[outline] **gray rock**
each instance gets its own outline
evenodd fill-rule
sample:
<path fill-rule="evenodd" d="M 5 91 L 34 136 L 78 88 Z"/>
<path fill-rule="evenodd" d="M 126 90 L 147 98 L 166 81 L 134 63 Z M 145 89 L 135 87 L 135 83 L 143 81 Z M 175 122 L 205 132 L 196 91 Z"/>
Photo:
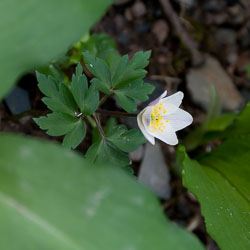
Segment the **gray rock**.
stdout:
<path fill-rule="evenodd" d="M 223 110 L 233 111 L 232 110 L 238 109 L 243 102 L 243 99 L 239 92 L 236 88 L 232 80 L 224 70 L 219 62 L 214 58 L 210 56 L 206 56 L 205 62 L 203 66 L 199 68 L 191 69 L 187 76 L 187 87 L 191 95 L 194 102 L 195 102 L 207 110 L 210 102 L 210 89 L 213 84 L 216 88 L 222 105 Z"/>
<path fill-rule="evenodd" d="M 170 179 L 168 167 L 165 162 L 163 154 L 160 147 L 159 143 L 156 143 L 154 146 L 148 143 L 146 147 L 143 159 L 140 168 L 138 178 L 139 182 L 145 185 L 151 189 L 151 190 L 157 194 L 157 196 L 163 199 L 169 199 L 170 197 L 171 190 L 170 189 Z"/>
<path fill-rule="evenodd" d="M 143 16 L 147 13 L 147 11 L 146 7 L 144 3 L 140 1 L 136 1 L 131 8 L 132 13 L 134 16 L 135 17 L 139 18 Z"/>
<path fill-rule="evenodd" d="M 143 156 L 144 148 L 142 145 L 140 145 L 137 150 L 134 151 L 129 153 L 129 156 L 131 160 L 137 162 L 141 160 Z"/>
<path fill-rule="evenodd" d="M 221 28 L 219 29 L 215 32 L 215 33 L 214 37 L 217 42 L 222 45 L 231 45 L 236 43 L 237 35 L 235 31 L 231 29 Z"/>
<path fill-rule="evenodd" d="M 152 33 L 155 35 L 159 43 L 160 44 L 161 44 L 165 41 L 167 37 L 169 32 L 169 28 L 165 20 L 161 19 L 159 20 L 157 20 L 154 24 L 152 29 Z"/>

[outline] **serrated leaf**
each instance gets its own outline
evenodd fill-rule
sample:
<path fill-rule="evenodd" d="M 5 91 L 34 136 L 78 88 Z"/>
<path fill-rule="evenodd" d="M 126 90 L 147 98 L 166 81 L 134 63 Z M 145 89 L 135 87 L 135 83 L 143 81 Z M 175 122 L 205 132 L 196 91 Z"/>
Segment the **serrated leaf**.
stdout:
<path fill-rule="evenodd" d="M 116 87 L 117 84 L 121 81 L 124 76 L 127 66 L 128 60 L 128 55 L 125 55 L 121 57 L 119 63 L 113 66 L 112 69 L 111 73 L 112 75 L 112 87 Z"/>
<path fill-rule="evenodd" d="M 111 85 L 111 76 L 109 68 L 107 64 L 103 59 L 96 57 L 96 58 L 91 54 L 88 52 L 83 52 L 84 61 L 86 66 L 91 73 L 103 84 L 109 89 L 110 89 Z"/>
<path fill-rule="evenodd" d="M 108 85 L 104 82 L 99 79 L 95 78 L 94 77 L 91 81 L 91 83 L 95 85 L 97 88 L 97 89 L 106 94 L 111 94 L 112 92 L 110 89 L 109 85 Z"/>
<path fill-rule="evenodd" d="M 92 162 L 96 164 L 100 164 L 104 162 L 108 164 L 110 164 L 114 165 L 118 167 L 122 167 L 130 165 L 130 160 L 128 156 L 121 151 L 113 144 L 109 141 L 105 139 L 100 140 L 102 141 L 93 144 L 88 150 L 86 154 L 86 157 Z"/>
<path fill-rule="evenodd" d="M 71 110 L 71 115 L 73 115 L 74 116 L 77 112 L 78 111 L 76 102 L 75 101 L 71 91 L 69 89 L 64 83 L 60 83 L 62 84 L 59 84 L 59 92 L 60 96 L 59 96 L 62 103 Z"/>
<path fill-rule="evenodd" d="M 137 80 L 137 79 L 141 79 L 146 76 L 147 72 L 147 71 L 143 69 L 143 68 L 147 66 L 149 62 L 149 58 L 151 54 L 151 51 L 145 51 L 147 52 L 140 51 L 136 53 L 135 54 L 129 63 L 124 74 L 124 76 L 120 81 L 120 82 L 116 84 L 116 88 L 120 88 L 125 86 L 131 82 Z"/>
<path fill-rule="evenodd" d="M 99 103 L 99 93 L 96 88 L 96 85 L 93 83 L 92 82 L 86 94 L 84 104 L 82 111 L 85 115 L 92 115 L 98 107 Z"/>
<path fill-rule="evenodd" d="M 55 113 L 48 114 L 47 116 L 42 116 L 38 118 L 35 118 L 33 119 L 40 128 L 44 130 L 48 130 L 47 133 L 48 135 L 55 136 L 60 136 L 65 134 L 72 130 L 75 126 L 78 121 L 78 119 L 77 118 L 66 114 L 53 112 Z"/>
<path fill-rule="evenodd" d="M 147 101 L 149 97 L 147 96 L 149 95 L 154 91 L 155 87 L 152 85 L 148 83 L 146 83 L 142 80 L 140 79 L 130 83 L 126 86 L 122 88 L 119 88 L 119 92 L 133 99 L 143 101 L 141 102 Z"/>
<path fill-rule="evenodd" d="M 85 97 L 88 87 L 88 82 L 86 77 L 83 73 L 82 75 L 82 67 L 80 63 L 79 63 L 76 68 L 76 72 L 72 77 L 72 81 L 71 88 L 73 96 L 80 110 L 82 111 L 84 106 L 85 101 Z"/>
<path fill-rule="evenodd" d="M 112 53 L 116 53 L 113 51 L 116 51 L 116 45 L 114 39 L 105 33 L 100 33 L 98 34 L 93 34 L 83 45 L 83 52 L 88 52 L 94 56 L 97 57 L 101 58 L 105 60 L 106 56 L 106 55 L 111 49 Z"/>
<path fill-rule="evenodd" d="M 81 143 L 84 138 L 86 134 L 86 126 L 85 122 L 81 119 L 79 119 L 75 126 L 72 130 L 68 132 L 64 138 L 62 145 L 68 148 L 70 148 L 74 149 Z"/>
<path fill-rule="evenodd" d="M 201 157 L 199 162 L 193 161 L 184 153 L 182 153 L 183 181 L 184 185 L 197 197 L 201 205 L 202 214 L 205 218 L 207 230 L 212 237 L 222 249 L 228 250 L 241 249 L 248 249 L 250 240 L 249 230 L 250 220 L 249 216 L 250 206 L 250 186 L 249 182 L 250 174 L 249 166 L 250 158 L 250 135 L 244 135 L 230 138 L 224 142 L 215 150 L 208 154 Z"/>
<path fill-rule="evenodd" d="M 114 92 L 117 100 L 119 104 L 124 110 L 128 112 L 128 113 L 133 112 L 137 110 L 137 106 L 135 101 L 131 98 L 127 96 L 122 92 L 118 90 L 115 90 Z"/>
<path fill-rule="evenodd" d="M 71 115 L 72 115 L 72 110 L 69 108 L 64 104 L 62 102 L 60 99 L 61 98 L 53 98 L 46 97 L 42 98 L 43 103 L 47 105 L 45 106 L 49 107 L 47 108 L 55 112 L 65 113 Z"/>
<path fill-rule="evenodd" d="M 57 97 L 58 95 L 58 90 L 59 92 L 57 81 L 56 83 L 55 79 L 50 76 L 47 77 L 46 75 L 42 74 L 37 71 L 36 72 L 36 77 L 38 82 L 38 86 L 41 92 L 45 95 L 49 97 Z"/>
<path fill-rule="evenodd" d="M 121 150 L 126 152 L 130 152 L 134 151 L 138 148 L 140 144 L 145 143 L 146 141 L 144 137 L 138 129 L 127 130 L 126 126 L 122 125 L 119 125 L 115 127 L 107 134 L 107 140 L 111 141 L 115 146 Z"/>

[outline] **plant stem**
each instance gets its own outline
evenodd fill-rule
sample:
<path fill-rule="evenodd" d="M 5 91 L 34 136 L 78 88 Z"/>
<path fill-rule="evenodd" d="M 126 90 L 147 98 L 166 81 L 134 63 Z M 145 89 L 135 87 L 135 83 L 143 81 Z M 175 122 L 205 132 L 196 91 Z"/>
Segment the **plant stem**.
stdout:
<path fill-rule="evenodd" d="M 91 126 L 92 128 L 96 128 L 97 126 L 95 122 L 91 116 L 87 115 L 85 116 L 87 120 Z"/>
<path fill-rule="evenodd" d="M 105 135 L 103 130 L 99 119 L 98 114 L 94 113 L 93 116 L 94 119 L 97 126 L 99 132 L 103 140 L 105 137 Z"/>
<path fill-rule="evenodd" d="M 111 111 L 100 109 L 98 109 L 94 112 L 101 114 L 113 116 L 120 117 L 136 117 L 137 115 L 138 114 L 132 113 L 128 113 L 116 111 Z"/>
<path fill-rule="evenodd" d="M 101 107 L 108 98 L 109 96 L 110 98 L 111 94 L 107 95 L 104 95 L 101 99 L 99 103 L 99 107 Z"/>

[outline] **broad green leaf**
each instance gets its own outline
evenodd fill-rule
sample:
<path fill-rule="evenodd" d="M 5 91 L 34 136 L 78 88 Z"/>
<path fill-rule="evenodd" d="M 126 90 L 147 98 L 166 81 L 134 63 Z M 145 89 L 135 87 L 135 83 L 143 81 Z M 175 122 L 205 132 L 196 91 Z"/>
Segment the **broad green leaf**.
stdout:
<path fill-rule="evenodd" d="M 70 148 L 74 149 L 81 143 L 84 138 L 86 134 L 86 126 L 85 122 L 81 119 L 79 119 L 75 126 L 72 130 L 68 132 L 64 138 L 62 145 L 68 148 Z"/>
<path fill-rule="evenodd" d="M 102 139 L 102 140 L 93 144 L 88 150 L 86 154 L 86 157 L 92 162 L 96 164 L 100 164 L 104 163 L 111 164 L 118 167 L 124 167 L 130 165 L 130 160 L 127 154 L 124 153 L 116 147 L 113 143 L 106 139 Z"/>
<path fill-rule="evenodd" d="M 228 127 L 226 134 L 229 136 L 234 135 L 238 135 L 250 133 L 250 125 L 249 127 L 250 121 L 250 103 L 248 103 L 241 112 L 236 118 L 234 122 L 231 127 Z"/>
<path fill-rule="evenodd" d="M 35 118 L 33 119 L 40 128 L 44 130 L 48 130 L 47 133 L 48 135 L 55 136 L 60 136 L 65 134 L 72 130 L 76 125 L 78 121 L 78 118 L 62 113 L 58 113 L 54 112 L 54 113 L 49 114 L 46 116 L 42 116 L 38 118 Z"/>
<path fill-rule="evenodd" d="M 79 63 L 76 68 L 76 72 L 72 77 L 72 82 L 71 87 L 72 93 L 77 104 L 81 111 L 83 110 L 84 105 L 85 101 L 85 97 L 88 87 L 88 82 L 86 77 L 83 73 L 82 75 L 82 67 L 80 63 Z"/>
<path fill-rule="evenodd" d="M 155 196 L 122 170 L 109 166 L 98 166 L 90 164 L 86 159 L 53 144 L 20 136 L 1 134 L 0 139 L 0 237 L 0 249 L 13 250 L 31 249 L 42 250 L 46 249 L 61 250 L 127 250 L 131 249 L 142 250 L 184 250 L 188 249 L 197 250 L 204 249 L 197 239 L 189 233 L 173 224 L 166 219 Z"/>
<path fill-rule="evenodd" d="M 6 94 L 21 75 L 26 72 L 47 64 L 54 59 L 58 58 L 64 54 L 68 48 L 75 41 L 79 40 L 83 34 L 86 34 L 94 23 L 99 19 L 106 9 L 113 1 L 111 0 L 100 0 L 92 1 L 74 0 L 70 1 L 66 0 L 41 0 L 35 1 L 27 0 L 23 0 L 21 4 L 19 0 L 2 0 L 0 3 L 0 17 L 1 15 L 0 30 L 1 35 L 0 44 L 0 66 L 0 99 Z"/>
<path fill-rule="evenodd" d="M 217 149 L 206 155 L 201 158 L 199 163 L 188 158 L 186 154 L 182 152 L 183 183 L 197 198 L 201 205 L 202 213 L 205 219 L 207 230 L 214 240 L 217 242 L 221 249 L 229 250 L 242 249 L 248 249 L 250 242 L 249 228 L 250 224 L 249 212 L 250 210 L 250 187 L 249 183 L 250 173 L 249 167 L 250 157 L 250 135 L 244 135 L 231 138 L 222 143 Z"/>
<path fill-rule="evenodd" d="M 127 130 L 126 126 L 122 125 L 119 125 L 115 127 L 107 134 L 107 139 L 113 143 L 116 147 L 123 151 L 127 152 L 131 152 L 136 150 L 139 146 L 141 144 L 146 142 L 145 138 L 138 129 Z"/>

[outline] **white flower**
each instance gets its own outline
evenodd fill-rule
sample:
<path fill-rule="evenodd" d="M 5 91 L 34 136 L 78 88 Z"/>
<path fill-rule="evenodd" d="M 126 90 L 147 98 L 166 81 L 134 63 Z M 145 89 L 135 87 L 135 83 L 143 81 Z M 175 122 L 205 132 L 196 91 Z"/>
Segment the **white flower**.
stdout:
<path fill-rule="evenodd" d="M 176 145 L 178 142 L 178 140 L 175 132 L 184 128 L 191 124 L 193 120 L 192 116 L 187 112 L 179 108 L 180 105 L 184 96 L 184 94 L 180 91 L 170 96 L 166 97 L 168 91 L 165 91 L 161 96 L 152 102 L 144 109 L 139 113 L 137 117 L 138 125 L 140 129 L 145 137 L 151 144 L 155 145 L 155 138 L 157 138 L 168 144 L 172 145 Z"/>

